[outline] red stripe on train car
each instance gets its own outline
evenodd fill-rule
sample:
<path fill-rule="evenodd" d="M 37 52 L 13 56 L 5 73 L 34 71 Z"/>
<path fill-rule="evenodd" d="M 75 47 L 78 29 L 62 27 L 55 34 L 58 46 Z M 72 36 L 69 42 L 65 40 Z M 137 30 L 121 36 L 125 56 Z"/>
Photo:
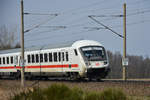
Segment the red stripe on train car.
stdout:
<path fill-rule="evenodd" d="M 6 66 L 8 67 L 0 67 L 0 69 L 13 69 L 15 67 L 11 66 L 10 67 Z"/>
<path fill-rule="evenodd" d="M 48 65 L 34 66 L 25 66 L 25 68 L 67 68 L 71 67 L 75 68 L 78 67 L 78 64 L 70 64 L 70 67 L 69 64 L 65 64 L 67 65 Z M 0 67 L 0 69 L 14 69 L 15 68 L 20 69 L 22 67 L 18 66 L 14 67 L 15 66 L 8 66 L 4 67 Z"/>

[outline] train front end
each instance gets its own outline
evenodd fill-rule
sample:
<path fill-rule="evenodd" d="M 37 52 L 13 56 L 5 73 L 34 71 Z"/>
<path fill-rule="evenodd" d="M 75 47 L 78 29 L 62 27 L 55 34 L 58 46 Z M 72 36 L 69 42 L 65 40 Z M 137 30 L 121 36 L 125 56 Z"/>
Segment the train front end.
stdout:
<path fill-rule="evenodd" d="M 110 70 L 108 66 L 109 66 L 108 58 L 107 53 L 104 47 L 100 45 L 96 45 L 92 44 L 94 45 L 85 46 L 81 47 L 80 50 L 84 59 L 87 70 L 86 74 L 88 75 L 85 75 L 89 78 L 102 78 L 106 77 L 109 71 Z"/>
<path fill-rule="evenodd" d="M 103 45 L 96 41 L 90 40 L 79 40 L 81 41 L 77 41 L 71 46 L 74 48 L 76 48 L 80 55 L 80 58 L 78 59 L 80 63 L 80 73 L 79 73 L 81 77 L 86 77 L 90 79 L 94 78 L 98 79 L 105 78 L 110 70 L 109 65 L 109 63 L 107 53 Z"/>

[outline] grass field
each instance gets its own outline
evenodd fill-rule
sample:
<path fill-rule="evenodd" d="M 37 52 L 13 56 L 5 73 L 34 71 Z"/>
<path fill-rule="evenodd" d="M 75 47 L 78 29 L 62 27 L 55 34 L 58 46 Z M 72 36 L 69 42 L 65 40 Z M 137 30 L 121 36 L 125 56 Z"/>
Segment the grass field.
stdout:
<path fill-rule="evenodd" d="M 107 89 L 111 88 L 115 89 L 119 89 L 122 90 L 125 95 L 127 95 L 127 97 L 132 99 L 133 100 L 150 100 L 150 83 L 142 83 L 132 82 L 128 83 L 114 82 L 75 82 L 59 81 L 60 82 L 54 81 L 40 81 L 39 84 L 34 85 L 37 87 L 39 87 L 38 86 L 43 89 L 46 88 L 55 83 L 60 84 L 64 84 L 70 88 L 72 88 L 76 87 L 83 90 L 83 91 L 90 92 L 101 92 Z M 8 100 L 10 96 L 14 94 L 15 93 L 20 93 L 18 92 L 23 91 L 19 88 L 20 86 L 20 81 L 12 80 L 0 80 L 0 100 Z M 35 81 L 27 81 L 26 84 L 28 86 L 32 85 Z M 32 89 L 31 87 L 30 89 Z"/>

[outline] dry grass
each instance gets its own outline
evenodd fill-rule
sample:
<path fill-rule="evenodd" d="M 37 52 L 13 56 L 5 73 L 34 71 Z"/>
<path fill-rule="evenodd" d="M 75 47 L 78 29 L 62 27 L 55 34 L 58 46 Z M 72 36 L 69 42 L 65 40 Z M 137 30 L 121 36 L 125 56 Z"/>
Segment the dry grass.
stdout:
<path fill-rule="evenodd" d="M 126 95 L 134 100 L 150 100 L 150 83 L 132 83 L 134 82 L 128 83 L 112 82 L 63 82 L 47 81 L 40 81 L 39 86 L 42 88 L 46 88 L 52 84 L 54 83 L 61 84 L 63 83 L 64 84 L 70 87 L 71 88 L 77 87 L 83 89 L 85 91 L 91 91 L 100 92 L 104 90 L 105 89 L 111 88 L 115 88 L 123 90 L 123 91 Z M 0 100 L 8 100 L 10 96 L 11 96 L 15 93 L 20 93 L 18 92 L 23 91 L 19 88 L 20 86 L 20 81 L 14 80 L 0 80 Z M 34 83 L 36 81 L 27 81 L 26 84 L 28 86 Z M 38 84 L 35 85 L 38 86 Z"/>

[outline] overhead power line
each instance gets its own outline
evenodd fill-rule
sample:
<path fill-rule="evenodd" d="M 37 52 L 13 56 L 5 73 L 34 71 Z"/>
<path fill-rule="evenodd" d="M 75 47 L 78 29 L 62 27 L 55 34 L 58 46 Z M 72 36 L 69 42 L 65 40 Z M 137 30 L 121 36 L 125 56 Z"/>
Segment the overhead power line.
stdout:
<path fill-rule="evenodd" d="M 146 9 L 148 10 L 139 11 L 132 13 L 126 15 L 128 16 L 136 15 L 140 14 L 149 13 L 150 11 L 150 9 Z"/>
<path fill-rule="evenodd" d="M 150 22 L 150 20 L 143 20 L 139 21 L 126 24 L 129 26 L 130 25 L 135 25 L 143 23 Z"/>
<path fill-rule="evenodd" d="M 26 15 L 49 15 L 54 16 L 58 16 L 57 12 L 56 14 L 46 13 L 30 13 L 26 12 L 26 13 L 23 14 Z"/>
<path fill-rule="evenodd" d="M 123 17 L 123 15 L 89 15 L 92 17 Z"/>
<path fill-rule="evenodd" d="M 96 31 L 94 30 L 82 30 L 84 31 L 70 33 L 65 35 L 63 34 L 60 35 L 60 34 L 55 35 L 51 36 L 47 36 L 33 39 L 28 39 L 26 40 L 27 42 L 38 41 L 49 39 L 60 38 L 68 36 L 71 36 L 80 34 L 81 36 L 81 32 L 83 35 L 83 33 L 91 31 Z"/>
<path fill-rule="evenodd" d="M 143 23 L 147 23 L 150 22 L 150 20 L 142 20 L 140 21 L 128 23 L 125 25 L 130 26 L 135 25 Z M 107 28 L 97 27 L 84 27 L 84 29 L 96 29 L 94 30 L 98 29 L 97 30 L 101 29 L 105 29 Z M 116 25 L 114 26 L 109 27 L 111 28 L 119 28 L 123 26 L 121 25 Z"/>
<path fill-rule="evenodd" d="M 88 17 L 97 23 L 103 26 L 107 29 L 114 33 L 115 34 L 122 38 L 124 38 L 122 35 L 118 34 L 118 33 L 107 26 L 95 19 L 91 16 L 88 16 Z"/>
<path fill-rule="evenodd" d="M 85 29 L 92 30 L 96 30 L 105 29 L 107 28 L 101 27 L 82 27 Z"/>
<path fill-rule="evenodd" d="M 80 11 L 82 11 L 86 8 L 95 7 L 96 5 L 100 5 L 108 2 L 105 2 L 108 0 L 100 0 L 100 1 L 87 5 L 80 6 L 76 8 L 73 8 L 73 9 L 61 12 L 60 15 L 71 14 L 76 15 L 74 14 L 79 14 L 84 13 Z M 61 21 L 67 21 L 65 19 L 63 20 L 58 21 L 61 22 L 59 21 L 63 22 Z M 64 17 L 67 19 L 68 19 L 66 16 Z M 70 18 L 69 15 L 68 17 Z M 86 10 L 85 12 L 87 12 Z"/>
<path fill-rule="evenodd" d="M 48 19 L 36 25 L 31 28 L 24 31 L 24 33 L 30 32 L 32 30 L 39 27 L 40 26 L 47 23 L 48 21 L 52 19 L 53 18 L 48 18 Z M 53 15 L 55 17 L 58 15 Z"/>
<path fill-rule="evenodd" d="M 40 28 L 56 28 L 63 29 L 68 27 L 66 26 L 40 26 Z"/>
<path fill-rule="evenodd" d="M 45 35 L 43 34 L 48 33 L 58 31 L 58 29 L 52 29 L 50 30 L 37 32 L 32 33 L 33 36 L 34 34 L 38 35 L 42 35 L 40 34 Z M 25 35 L 26 37 L 30 37 L 31 35 Z"/>

